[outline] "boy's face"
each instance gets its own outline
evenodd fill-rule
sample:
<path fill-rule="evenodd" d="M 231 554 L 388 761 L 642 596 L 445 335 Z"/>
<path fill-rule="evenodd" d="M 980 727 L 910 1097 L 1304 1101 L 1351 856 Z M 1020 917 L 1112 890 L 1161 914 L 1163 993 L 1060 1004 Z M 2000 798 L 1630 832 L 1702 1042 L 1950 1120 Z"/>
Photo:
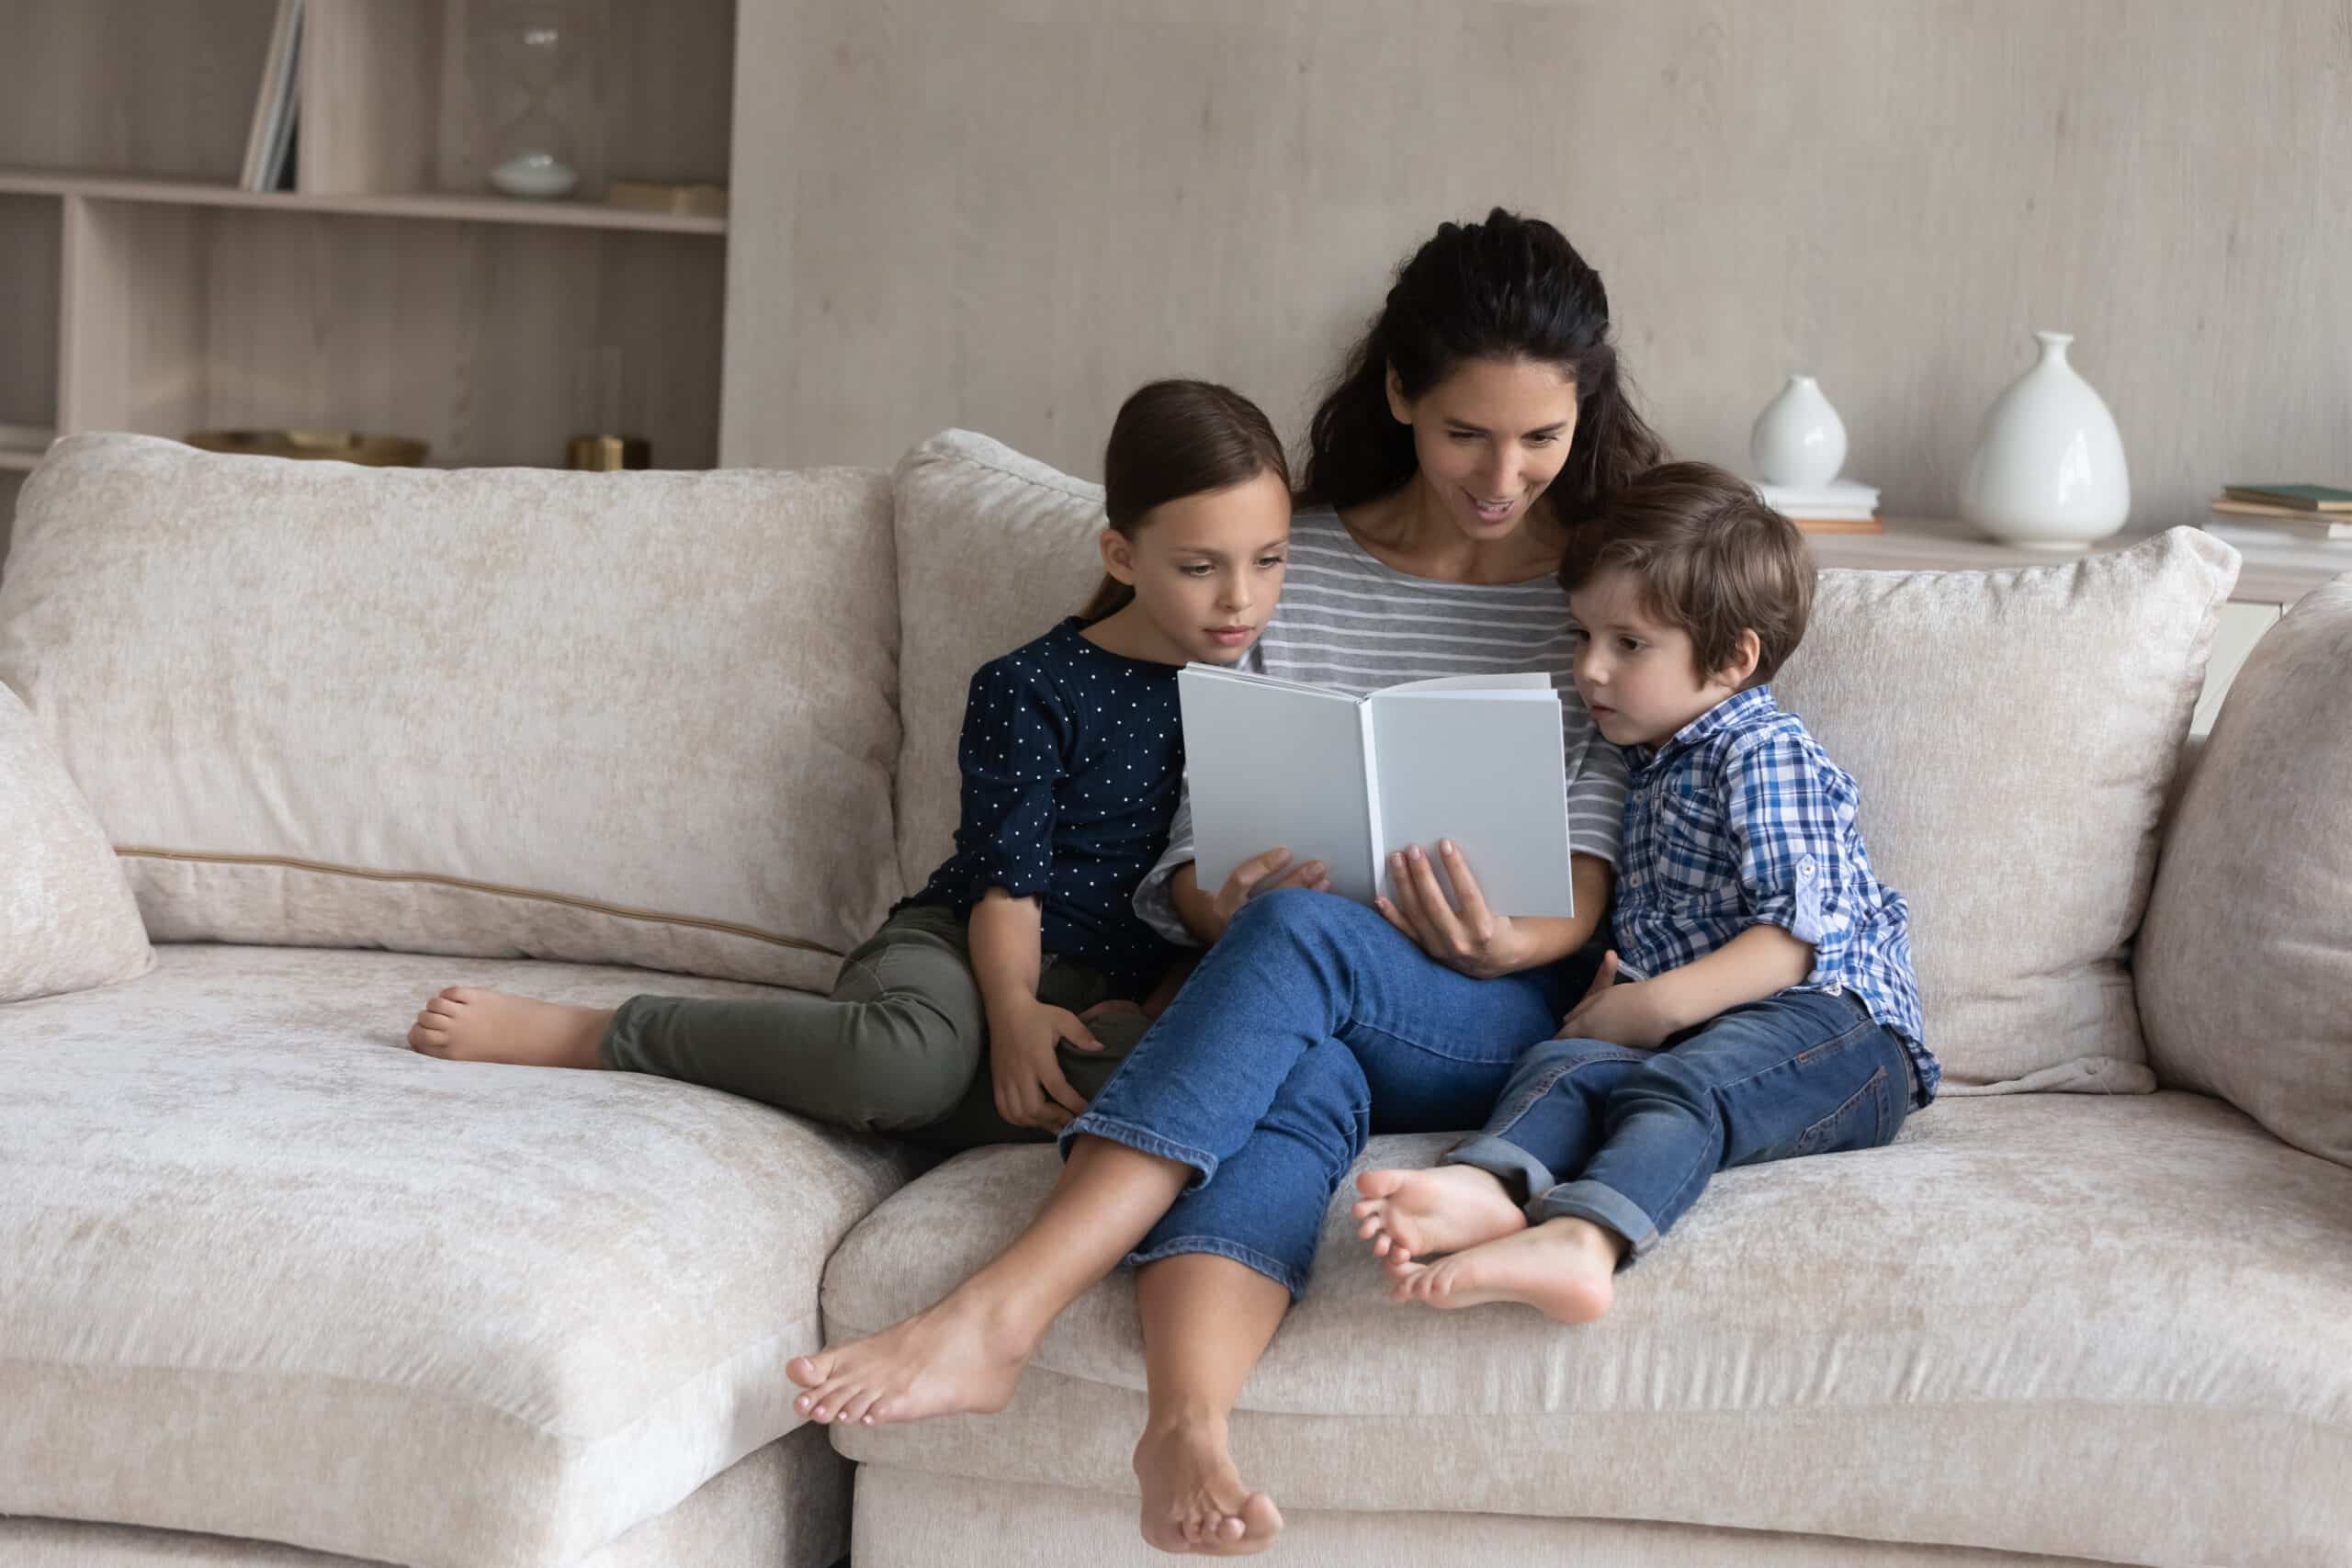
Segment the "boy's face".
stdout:
<path fill-rule="evenodd" d="M 1690 635 L 1654 617 L 1644 604 L 1640 582 L 1623 570 L 1600 572 L 1569 595 L 1570 611 L 1577 626 L 1574 675 L 1577 689 L 1604 739 L 1622 746 L 1657 746 L 1735 693 L 1746 671 L 1699 672 Z"/>

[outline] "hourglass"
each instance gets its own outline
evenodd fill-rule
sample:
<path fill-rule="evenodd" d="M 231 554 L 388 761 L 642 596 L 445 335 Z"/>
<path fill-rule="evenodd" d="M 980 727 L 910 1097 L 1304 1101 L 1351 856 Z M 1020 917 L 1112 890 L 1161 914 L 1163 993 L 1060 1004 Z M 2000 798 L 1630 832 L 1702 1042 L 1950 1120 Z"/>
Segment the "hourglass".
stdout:
<path fill-rule="evenodd" d="M 553 108 L 560 87 L 571 72 L 580 46 L 576 27 L 563 6 L 542 0 L 510 3 L 496 7 L 492 23 L 501 81 L 502 115 L 494 135 L 495 161 L 488 175 L 493 186 L 506 195 L 532 198 L 554 198 L 569 195 L 579 182 L 571 133 Z"/>

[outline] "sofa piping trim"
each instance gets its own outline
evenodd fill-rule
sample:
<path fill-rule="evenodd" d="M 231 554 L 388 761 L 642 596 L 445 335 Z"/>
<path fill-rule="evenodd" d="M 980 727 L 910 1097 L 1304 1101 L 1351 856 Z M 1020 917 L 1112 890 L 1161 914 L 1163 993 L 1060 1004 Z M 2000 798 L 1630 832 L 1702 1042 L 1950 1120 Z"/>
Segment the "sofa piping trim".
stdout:
<path fill-rule="evenodd" d="M 566 894 L 512 886 L 425 872 L 395 872 L 347 866 L 277 855 L 187 852 L 151 847 L 117 845 L 117 856 L 199 864 L 270 867 L 384 883 L 423 883 L 468 892 L 553 904 L 623 919 L 683 927 L 743 938 L 780 947 L 838 957 L 838 951 L 822 944 L 725 920 L 639 909 Z"/>

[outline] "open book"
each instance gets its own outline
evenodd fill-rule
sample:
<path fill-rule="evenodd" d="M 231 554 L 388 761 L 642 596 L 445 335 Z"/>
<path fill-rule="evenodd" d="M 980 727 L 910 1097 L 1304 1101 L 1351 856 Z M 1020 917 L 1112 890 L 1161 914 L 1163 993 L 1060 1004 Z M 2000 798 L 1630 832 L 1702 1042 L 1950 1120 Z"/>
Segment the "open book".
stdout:
<path fill-rule="evenodd" d="M 1391 852 L 1419 844 L 1445 880 L 1436 844 L 1444 837 L 1457 843 L 1491 910 L 1507 917 L 1568 916 L 1573 912 L 1561 708 L 1557 694 L 1544 673 L 1444 678 L 1390 686 L 1360 699 L 1331 689 L 1195 663 L 1180 671 L 1179 682 L 1199 886 L 1219 888 L 1239 862 L 1272 847 L 1287 847 L 1296 862 L 1324 860 L 1335 892 L 1363 902 L 1390 892 L 1386 858 Z"/>

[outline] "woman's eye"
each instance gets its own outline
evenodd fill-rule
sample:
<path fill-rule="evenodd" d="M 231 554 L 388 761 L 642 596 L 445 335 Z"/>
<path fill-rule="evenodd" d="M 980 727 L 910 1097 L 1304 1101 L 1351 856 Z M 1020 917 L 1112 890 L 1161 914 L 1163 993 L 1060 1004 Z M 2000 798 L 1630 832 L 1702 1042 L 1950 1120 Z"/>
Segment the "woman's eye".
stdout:
<path fill-rule="evenodd" d="M 1448 433 L 1450 439 L 1456 443 L 1464 443 L 1476 441 L 1481 438 L 1476 433 L 1460 431 L 1453 431 Z"/>
<path fill-rule="evenodd" d="M 1543 435 L 1529 438 L 1527 445 L 1533 447 L 1547 447 L 1557 443 L 1557 435 Z"/>

